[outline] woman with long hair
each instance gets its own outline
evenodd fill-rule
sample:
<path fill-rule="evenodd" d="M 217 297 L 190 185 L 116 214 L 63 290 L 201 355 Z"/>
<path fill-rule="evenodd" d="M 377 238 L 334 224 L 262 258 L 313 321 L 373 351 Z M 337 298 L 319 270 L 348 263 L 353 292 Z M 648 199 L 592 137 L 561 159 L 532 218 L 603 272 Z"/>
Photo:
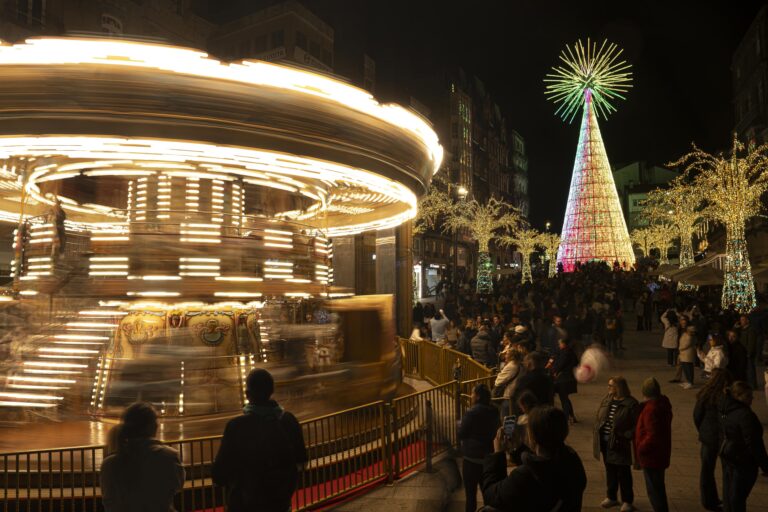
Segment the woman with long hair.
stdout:
<path fill-rule="evenodd" d="M 101 485 L 103 505 L 106 512 L 131 512 L 141 510 L 164 511 L 173 511 L 173 497 L 183 486 L 185 474 L 177 451 L 165 445 L 155 438 L 158 426 L 157 414 L 149 403 L 133 403 L 122 413 L 121 422 L 110 440 L 112 445 L 110 449 L 116 451 L 104 459 L 101 468 Z"/>
<path fill-rule="evenodd" d="M 747 499 L 757 479 L 759 467 L 764 473 L 768 473 L 768 456 L 763 440 L 763 428 L 759 419 L 752 409 L 753 391 L 748 383 L 738 380 L 728 388 L 719 411 L 721 417 L 723 433 L 723 442 L 720 450 L 720 454 L 723 471 L 723 503 L 725 512 L 745 512 Z"/>
<path fill-rule="evenodd" d="M 639 411 L 638 401 L 632 396 L 626 379 L 620 376 L 615 376 L 608 380 L 608 392 L 599 407 L 593 431 L 593 453 L 596 459 L 600 461 L 601 455 L 605 466 L 607 489 L 606 497 L 601 503 L 601 508 L 610 508 L 621 504 L 621 512 L 631 512 L 635 510 L 631 467 L 632 463 L 632 441 Z M 621 502 L 617 501 L 619 489 L 621 493 Z"/>
<path fill-rule="evenodd" d="M 720 429 L 720 419 L 718 409 L 725 396 L 725 392 L 732 381 L 730 373 L 725 369 L 716 368 L 711 371 L 710 376 L 706 383 L 697 394 L 697 400 L 693 412 L 694 423 L 698 431 L 699 440 L 701 444 L 700 451 L 701 468 L 700 473 L 700 491 L 701 503 L 705 510 L 714 511 L 720 510 L 720 503 L 715 478 L 715 471 L 718 453 L 722 440 L 722 435 Z"/>

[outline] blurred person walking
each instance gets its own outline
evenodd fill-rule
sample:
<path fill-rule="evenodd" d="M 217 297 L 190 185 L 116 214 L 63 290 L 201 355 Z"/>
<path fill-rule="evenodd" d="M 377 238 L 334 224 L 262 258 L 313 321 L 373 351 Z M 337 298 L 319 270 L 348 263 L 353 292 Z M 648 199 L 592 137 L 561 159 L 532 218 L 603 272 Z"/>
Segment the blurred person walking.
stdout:
<path fill-rule="evenodd" d="M 721 463 L 723 467 L 723 508 L 725 512 L 745 512 L 747 499 L 756 481 L 759 467 L 764 474 L 768 473 L 768 456 L 763 440 L 763 428 L 759 419 L 752 409 L 753 391 L 749 384 L 741 380 L 732 384 L 727 390 L 719 411 L 723 433 L 723 440 L 720 452 Z"/>
<path fill-rule="evenodd" d="M 642 393 L 645 400 L 641 406 L 641 411 L 638 417 L 634 438 L 635 451 L 637 464 L 642 468 L 648 497 L 655 512 L 669 512 L 665 481 L 665 471 L 670 464 L 672 437 L 671 429 L 672 419 L 672 409 L 669 399 L 661 393 L 660 385 L 656 379 L 648 378 L 643 382 Z"/>
<path fill-rule="evenodd" d="M 472 406 L 463 417 L 459 426 L 457 437 L 461 444 L 462 459 L 462 471 L 465 494 L 465 512 L 474 512 L 477 508 L 477 493 L 483 472 L 483 458 L 493 452 L 493 441 L 500 424 L 498 410 L 491 405 L 491 395 L 487 385 L 479 384 L 473 388 L 471 397 Z"/>
<path fill-rule="evenodd" d="M 157 414 L 149 403 L 134 403 L 126 408 L 121 417 L 120 424 L 110 432 L 108 451 L 113 452 L 102 461 L 100 478 L 102 497 L 105 512 L 174 512 L 173 501 L 174 497 L 183 487 L 185 474 L 178 452 L 155 438 L 158 427 Z"/>
<path fill-rule="evenodd" d="M 559 350 L 553 362 L 551 370 L 554 377 L 554 391 L 558 396 L 563 410 L 571 423 L 577 423 L 572 403 L 568 395 L 577 393 L 577 382 L 574 373 L 575 368 L 579 365 L 579 361 L 568 340 L 562 339 L 558 341 Z"/>
<path fill-rule="evenodd" d="M 698 432 L 698 437 L 701 444 L 700 451 L 701 468 L 700 470 L 699 487 L 701 502 L 704 509 L 713 512 L 722 510 L 715 478 L 715 472 L 718 455 L 722 442 L 722 435 L 719 411 L 720 402 L 725 399 L 726 390 L 731 383 L 731 376 L 728 370 L 716 368 L 711 371 L 709 378 L 697 395 L 697 399 L 693 412 L 693 420 Z"/>
<path fill-rule="evenodd" d="M 285 512 L 290 510 L 292 496 L 297 486 L 300 467 L 308 460 L 301 427 L 295 416 L 278 405 L 271 397 L 274 392 L 274 382 L 270 373 L 263 369 L 253 369 L 246 378 L 246 395 L 249 403 L 243 409 L 244 414 L 229 421 L 225 428 L 220 447 L 212 468 L 212 476 L 215 484 L 228 487 L 228 511 L 233 512 L 250 511 Z"/>
<path fill-rule="evenodd" d="M 638 409 L 638 401 L 632 397 L 626 379 L 617 375 L 608 381 L 608 392 L 599 406 L 593 432 L 593 455 L 598 460 L 602 457 L 605 467 L 607 486 L 606 498 L 600 504 L 602 508 L 610 508 L 621 504 L 621 512 L 630 512 L 635 510 L 631 468 L 632 462 L 632 439 L 635 431 Z M 621 490 L 621 502 L 618 501 L 618 490 Z"/>

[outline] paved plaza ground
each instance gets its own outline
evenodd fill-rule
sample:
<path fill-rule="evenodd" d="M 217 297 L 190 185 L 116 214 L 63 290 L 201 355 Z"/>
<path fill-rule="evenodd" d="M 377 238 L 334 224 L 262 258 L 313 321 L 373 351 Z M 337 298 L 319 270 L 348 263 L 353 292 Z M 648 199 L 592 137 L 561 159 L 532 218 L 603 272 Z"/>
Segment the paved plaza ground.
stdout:
<path fill-rule="evenodd" d="M 584 512 L 600 511 L 599 503 L 605 496 L 605 480 L 603 464 L 592 457 L 592 427 L 597 408 L 606 391 L 607 377 L 611 375 L 623 375 L 628 379 L 633 395 L 640 400 L 640 384 L 648 376 L 655 376 L 662 385 L 662 392 L 670 398 L 673 406 L 673 444 L 671 466 L 667 471 L 667 488 L 671 511 L 683 512 L 703 510 L 699 501 L 698 481 L 699 467 L 699 445 L 692 417 L 695 396 L 701 385 L 697 368 L 694 389 L 684 391 L 679 385 L 667 383 L 674 375 L 674 370 L 666 366 L 666 355 L 661 346 L 661 332 L 658 326 L 652 333 L 629 331 L 625 336 L 626 350 L 614 360 L 614 368 L 595 383 L 579 386 L 579 393 L 571 397 L 579 423 L 572 426 L 568 441 L 581 456 L 587 473 L 588 483 L 584 498 Z M 436 464 L 436 471 L 431 474 L 419 472 L 400 481 L 393 486 L 381 488 L 337 508 L 344 511 L 361 510 L 366 512 L 389 511 L 417 511 L 421 512 L 443 510 L 454 512 L 464 512 L 464 494 L 460 487 L 456 468 L 461 466 L 460 461 L 445 458 Z M 759 476 L 748 503 L 748 511 L 768 511 L 768 477 Z M 642 511 L 652 511 L 646 495 L 642 472 L 633 470 L 635 505 Z M 768 409 L 762 390 L 757 390 L 753 406 L 764 425 L 768 425 Z M 720 470 L 718 465 L 718 483 Z"/>

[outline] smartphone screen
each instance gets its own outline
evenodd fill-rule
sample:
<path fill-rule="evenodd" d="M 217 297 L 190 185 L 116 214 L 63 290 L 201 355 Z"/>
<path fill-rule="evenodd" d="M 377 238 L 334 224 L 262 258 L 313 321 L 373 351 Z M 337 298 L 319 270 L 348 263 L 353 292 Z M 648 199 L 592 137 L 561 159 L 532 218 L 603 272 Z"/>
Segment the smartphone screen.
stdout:
<path fill-rule="evenodd" d="M 512 438 L 515 429 L 517 418 L 514 414 L 511 416 L 506 416 L 503 421 L 503 429 L 504 433 L 507 438 Z"/>

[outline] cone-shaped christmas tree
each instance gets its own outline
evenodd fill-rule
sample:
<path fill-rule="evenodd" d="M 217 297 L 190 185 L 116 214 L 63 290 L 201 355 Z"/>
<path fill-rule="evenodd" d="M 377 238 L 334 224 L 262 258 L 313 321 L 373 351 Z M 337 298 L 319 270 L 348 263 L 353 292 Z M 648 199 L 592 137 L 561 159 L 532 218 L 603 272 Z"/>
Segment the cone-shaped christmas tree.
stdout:
<path fill-rule="evenodd" d="M 557 66 L 547 78 L 547 95 L 560 105 L 558 111 L 566 120 L 572 120 L 579 109 L 583 109 L 581 128 L 562 233 L 562 240 L 556 260 L 566 272 L 574 270 L 576 263 L 597 260 L 629 266 L 635 262 L 634 254 L 597 120 L 598 114 L 606 115 L 616 109 L 609 101 L 618 98 L 628 89 L 630 80 L 629 65 L 623 62 L 616 62 L 621 52 L 614 45 L 604 42 L 600 48 L 588 40 L 586 48 L 578 41 L 572 50 L 568 45 L 560 57 L 565 66 Z"/>

